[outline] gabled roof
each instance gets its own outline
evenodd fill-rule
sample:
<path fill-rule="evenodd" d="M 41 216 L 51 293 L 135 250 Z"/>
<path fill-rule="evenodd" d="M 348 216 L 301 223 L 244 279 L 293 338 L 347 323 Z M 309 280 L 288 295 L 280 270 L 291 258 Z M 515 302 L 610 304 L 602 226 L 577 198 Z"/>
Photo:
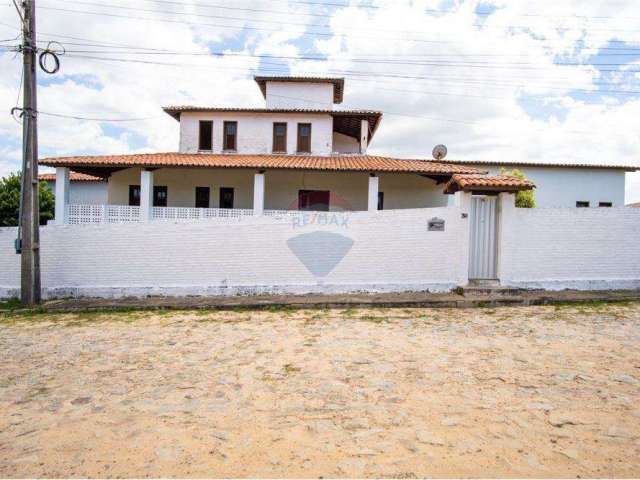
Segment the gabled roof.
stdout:
<path fill-rule="evenodd" d="M 581 163 L 559 162 L 553 163 L 549 162 L 529 161 L 504 161 L 482 160 L 452 160 L 446 160 L 451 163 L 473 165 L 501 166 L 510 167 L 516 167 L 520 166 L 525 167 L 540 167 L 563 168 L 583 168 L 606 169 L 620 169 L 629 171 L 640 170 L 640 165 L 608 164 L 599 162 L 589 163 Z"/>
<path fill-rule="evenodd" d="M 515 192 L 534 189 L 535 185 L 528 180 L 506 175 L 491 176 L 455 174 L 445 186 L 444 193 L 451 194 L 461 190 L 467 192 L 476 192 L 480 191 L 489 192 L 493 191 L 498 192 Z"/>
<path fill-rule="evenodd" d="M 105 178 L 100 177 L 71 171 L 69 176 L 71 181 L 78 182 L 102 182 L 106 181 Z M 56 181 L 56 173 L 45 173 L 37 175 L 40 181 Z"/>
<path fill-rule="evenodd" d="M 98 156 L 86 156 L 47 158 L 40 160 L 40 164 L 50 166 L 65 166 L 94 172 L 101 171 L 111 171 L 123 168 L 138 167 L 157 168 L 170 167 L 217 168 L 278 169 L 297 170 L 413 173 L 437 176 L 449 176 L 457 173 L 480 174 L 484 172 L 468 166 L 452 165 L 434 161 L 411 159 L 402 159 L 358 154 L 325 156 L 309 155 L 279 155 L 269 154 L 257 155 L 235 154 L 218 154 L 154 153 L 145 154 Z"/>
<path fill-rule="evenodd" d="M 263 95 L 266 99 L 266 82 L 280 82 L 303 83 L 331 83 L 334 87 L 334 98 L 333 100 L 335 104 L 339 104 L 343 102 L 344 82 L 344 78 L 334 77 L 318 77 L 296 76 L 255 76 L 254 79 L 258 84 Z"/>

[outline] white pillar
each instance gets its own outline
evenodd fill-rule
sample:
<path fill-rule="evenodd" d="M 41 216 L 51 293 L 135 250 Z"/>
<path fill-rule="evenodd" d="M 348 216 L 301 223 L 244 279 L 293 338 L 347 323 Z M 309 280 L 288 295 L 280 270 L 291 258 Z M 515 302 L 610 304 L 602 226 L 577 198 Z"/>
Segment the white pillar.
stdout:
<path fill-rule="evenodd" d="M 140 220 L 143 222 L 148 222 L 152 220 L 153 216 L 152 210 L 153 206 L 153 188 L 154 184 L 153 179 L 153 171 L 143 169 L 141 172 L 140 189 Z"/>
<path fill-rule="evenodd" d="M 369 178 L 368 195 L 368 211 L 377 211 L 378 207 L 378 201 L 379 181 L 379 177 L 372 174 Z"/>
<path fill-rule="evenodd" d="M 70 169 L 66 167 L 57 167 L 56 170 L 55 199 L 55 223 L 59 225 L 67 223 L 67 206 L 69 202 Z"/>
<path fill-rule="evenodd" d="M 361 120 L 360 141 L 360 154 L 366 154 L 367 150 L 369 131 L 369 124 L 368 120 Z"/>
<path fill-rule="evenodd" d="M 264 208 L 265 182 L 265 178 L 264 173 L 260 172 L 254 175 L 254 189 L 253 210 L 254 215 L 258 216 L 263 214 Z"/>
<path fill-rule="evenodd" d="M 516 193 L 500 192 L 498 199 L 497 236 L 497 275 L 501 282 L 508 283 L 510 275 L 508 269 L 509 265 L 505 261 L 503 256 L 509 242 L 507 237 L 513 231 L 512 223 L 517 212 L 515 201 Z"/>
<path fill-rule="evenodd" d="M 465 192 L 461 190 L 454 194 L 454 205 L 462 209 L 464 213 L 468 214 L 470 209 L 471 201 L 471 196 L 472 196 L 471 192 Z"/>

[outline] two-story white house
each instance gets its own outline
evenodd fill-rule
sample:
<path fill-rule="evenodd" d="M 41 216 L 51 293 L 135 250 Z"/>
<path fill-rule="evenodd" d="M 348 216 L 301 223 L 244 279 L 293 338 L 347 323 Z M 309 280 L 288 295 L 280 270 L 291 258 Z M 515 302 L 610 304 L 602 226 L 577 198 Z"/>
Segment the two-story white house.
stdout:
<path fill-rule="evenodd" d="M 451 200 L 443 187 L 457 174 L 482 174 L 487 172 L 473 167 L 429 160 L 401 159 L 368 155 L 366 151 L 376 135 L 382 116 L 381 112 L 337 109 L 343 98 L 344 80 L 339 78 L 277 77 L 259 76 L 255 79 L 265 99 L 265 106 L 260 108 L 233 108 L 182 106 L 165 107 L 164 111 L 180 123 L 180 143 L 178 152 L 145 154 L 48 158 L 40 162 L 45 165 L 56 167 L 56 218 L 77 223 L 95 215 L 97 221 L 128 221 L 160 218 L 200 218 L 265 214 L 296 210 L 380 210 L 446 206 Z M 69 202 L 69 171 L 107 178 L 107 209 L 103 211 Z"/>

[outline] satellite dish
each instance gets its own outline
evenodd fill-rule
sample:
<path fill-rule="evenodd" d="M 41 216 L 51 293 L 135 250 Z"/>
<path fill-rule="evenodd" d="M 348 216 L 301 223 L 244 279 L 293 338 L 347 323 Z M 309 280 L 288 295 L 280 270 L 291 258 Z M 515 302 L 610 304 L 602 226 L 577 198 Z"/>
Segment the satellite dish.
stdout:
<path fill-rule="evenodd" d="M 445 145 L 439 144 L 434 147 L 432 153 L 433 157 L 437 160 L 441 160 L 445 158 L 447 154 L 447 148 Z"/>

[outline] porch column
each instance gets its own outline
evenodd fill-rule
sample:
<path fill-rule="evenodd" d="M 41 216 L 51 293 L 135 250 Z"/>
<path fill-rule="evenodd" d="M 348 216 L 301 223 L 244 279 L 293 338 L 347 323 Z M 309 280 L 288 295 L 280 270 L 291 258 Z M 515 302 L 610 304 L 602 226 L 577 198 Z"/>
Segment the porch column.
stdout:
<path fill-rule="evenodd" d="M 265 179 L 264 175 L 264 171 L 260 171 L 254 175 L 254 188 L 253 211 L 253 215 L 259 216 L 263 214 L 264 210 Z"/>
<path fill-rule="evenodd" d="M 360 137 L 360 154 L 366 154 L 367 150 L 368 141 L 369 133 L 369 123 L 367 119 L 361 120 Z"/>
<path fill-rule="evenodd" d="M 368 195 L 368 211 L 378 211 L 378 199 L 379 183 L 379 179 L 376 175 L 372 173 L 369 178 Z"/>
<path fill-rule="evenodd" d="M 70 171 L 68 167 L 57 167 L 56 170 L 55 197 L 55 224 L 60 225 L 67 223 L 67 206 L 69 202 L 69 193 Z"/>
<path fill-rule="evenodd" d="M 152 220 L 153 216 L 152 207 L 153 209 L 153 171 L 143 169 L 141 172 L 140 189 L 140 222 L 148 222 Z"/>

